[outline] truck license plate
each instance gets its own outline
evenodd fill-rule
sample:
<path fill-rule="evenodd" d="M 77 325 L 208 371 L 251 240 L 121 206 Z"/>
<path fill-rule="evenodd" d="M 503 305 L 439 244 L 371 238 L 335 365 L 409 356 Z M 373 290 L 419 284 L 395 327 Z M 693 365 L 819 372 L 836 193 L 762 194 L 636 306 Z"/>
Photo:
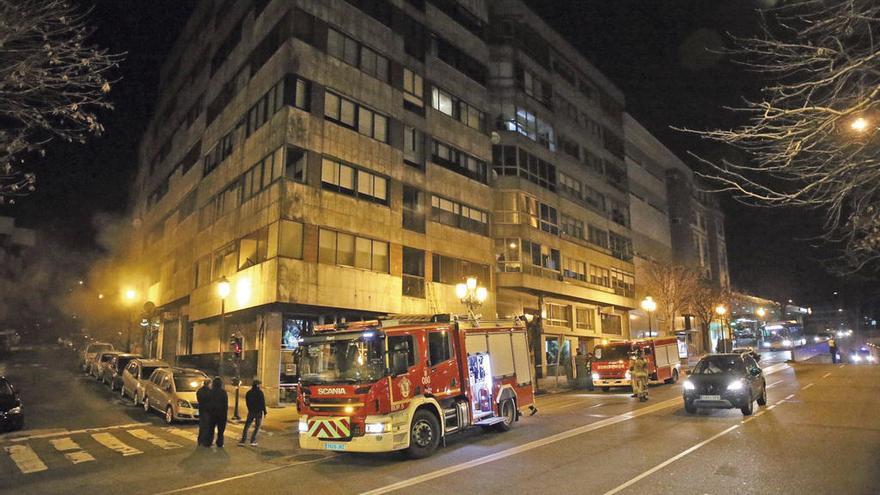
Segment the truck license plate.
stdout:
<path fill-rule="evenodd" d="M 333 450 L 340 451 L 345 450 L 345 444 L 341 443 L 324 443 L 324 448 L 328 450 Z"/>
<path fill-rule="evenodd" d="M 721 400 L 721 399 L 720 395 L 702 395 L 700 396 L 701 400 Z"/>

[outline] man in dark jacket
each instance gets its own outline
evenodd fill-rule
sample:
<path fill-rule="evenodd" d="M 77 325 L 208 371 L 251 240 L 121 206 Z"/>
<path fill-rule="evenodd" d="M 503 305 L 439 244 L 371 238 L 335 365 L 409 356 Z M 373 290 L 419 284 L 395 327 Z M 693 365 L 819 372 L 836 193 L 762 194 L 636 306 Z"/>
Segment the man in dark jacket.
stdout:
<path fill-rule="evenodd" d="M 245 397 L 248 413 L 243 430 L 241 439 L 237 445 L 244 446 L 250 425 L 254 423 L 254 429 L 251 436 L 250 446 L 257 446 L 256 438 L 262 422 L 263 417 L 267 415 L 264 395 L 260 387 L 261 381 L 255 379 L 250 390 L 246 393 Z"/>
<path fill-rule="evenodd" d="M 216 446 L 222 448 L 224 443 L 224 434 L 227 420 L 228 408 L 228 396 L 220 377 L 214 377 L 209 399 L 208 410 L 210 417 L 210 425 L 211 434 L 216 436 Z"/>
<path fill-rule="evenodd" d="M 210 447 L 213 442 L 213 432 L 211 428 L 210 415 L 208 410 L 210 401 L 211 387 L 211 379 L 206 379 L 201 387 L 197 392 L 196 397 L 200 408 L 199 419 L 198 446 Z"/>

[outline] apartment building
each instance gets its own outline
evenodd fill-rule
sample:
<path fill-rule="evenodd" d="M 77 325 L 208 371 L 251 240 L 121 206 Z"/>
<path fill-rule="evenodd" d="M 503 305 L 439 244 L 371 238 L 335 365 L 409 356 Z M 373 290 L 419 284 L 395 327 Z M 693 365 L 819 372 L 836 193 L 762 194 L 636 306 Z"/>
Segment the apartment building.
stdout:
<path fill-rule="evenodd" d="M 490 114 L 493 120 L 492 153 L 495 198 L 492 231 L 495 244 L 498 311 L 502 314 L 533 314 L 542 318 L 533 345 L 539 376 L 573 376 L 568 363 L 575 348 L 586 351 L 601 340 L 626 338 L 629 333 L 627 312 L 635 307 L 632 237 L 623 137 L 624 95 L 571 46 L 519 0 L 496 0 L 489 2 L 489 62 Z"/>

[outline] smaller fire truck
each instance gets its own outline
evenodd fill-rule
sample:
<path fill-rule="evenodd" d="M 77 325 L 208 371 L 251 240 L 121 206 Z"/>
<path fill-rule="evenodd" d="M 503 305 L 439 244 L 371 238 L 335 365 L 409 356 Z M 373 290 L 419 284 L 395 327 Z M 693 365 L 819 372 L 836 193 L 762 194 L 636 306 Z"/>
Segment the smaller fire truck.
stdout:
<path fill-rule="evenodd" d="M 591 367 L 593 385 L 606 391 L 611 387 L 631 387 L 630 362 L 631 354 L 641 349 L 648 364 L 649 374 L 649 383 L 674 383 L 679 379 L 680 362 L 677 339 L 673 337 L 619 341 L 596 346 Z"/>
<path fill-rule="evenodd" d="M 300 448 L 307 449 L 358 452 L 383 452 L 405 450 L 413 458 L 430 456 L 447 436 L 473 426 L 507 431 L 526 408 L 535 409 L 529 350 L 525 324 L 518 319 L 499 321 L 460 320 L 450 315 L 428 316 L 401 316 L 366 322 L 317 326 L 313 334 L 301 339 L 297 357 L 300 376 L 298 400 Z"/>

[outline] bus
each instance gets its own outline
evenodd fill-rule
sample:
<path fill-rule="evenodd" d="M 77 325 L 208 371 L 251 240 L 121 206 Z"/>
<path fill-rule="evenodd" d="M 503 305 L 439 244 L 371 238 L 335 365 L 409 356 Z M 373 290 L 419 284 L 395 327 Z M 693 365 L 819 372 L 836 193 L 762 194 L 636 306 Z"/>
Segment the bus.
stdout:
<path fill-rule="evenodd" d="M 781 321 L 779 322 L 768 322 L 761 328 L 759 336 L 761 341 L 760 346 L 761 348 L 773 350 L 789 350 L 806 344 L 806 338 L 802 327 L 796 321 Z"/>

